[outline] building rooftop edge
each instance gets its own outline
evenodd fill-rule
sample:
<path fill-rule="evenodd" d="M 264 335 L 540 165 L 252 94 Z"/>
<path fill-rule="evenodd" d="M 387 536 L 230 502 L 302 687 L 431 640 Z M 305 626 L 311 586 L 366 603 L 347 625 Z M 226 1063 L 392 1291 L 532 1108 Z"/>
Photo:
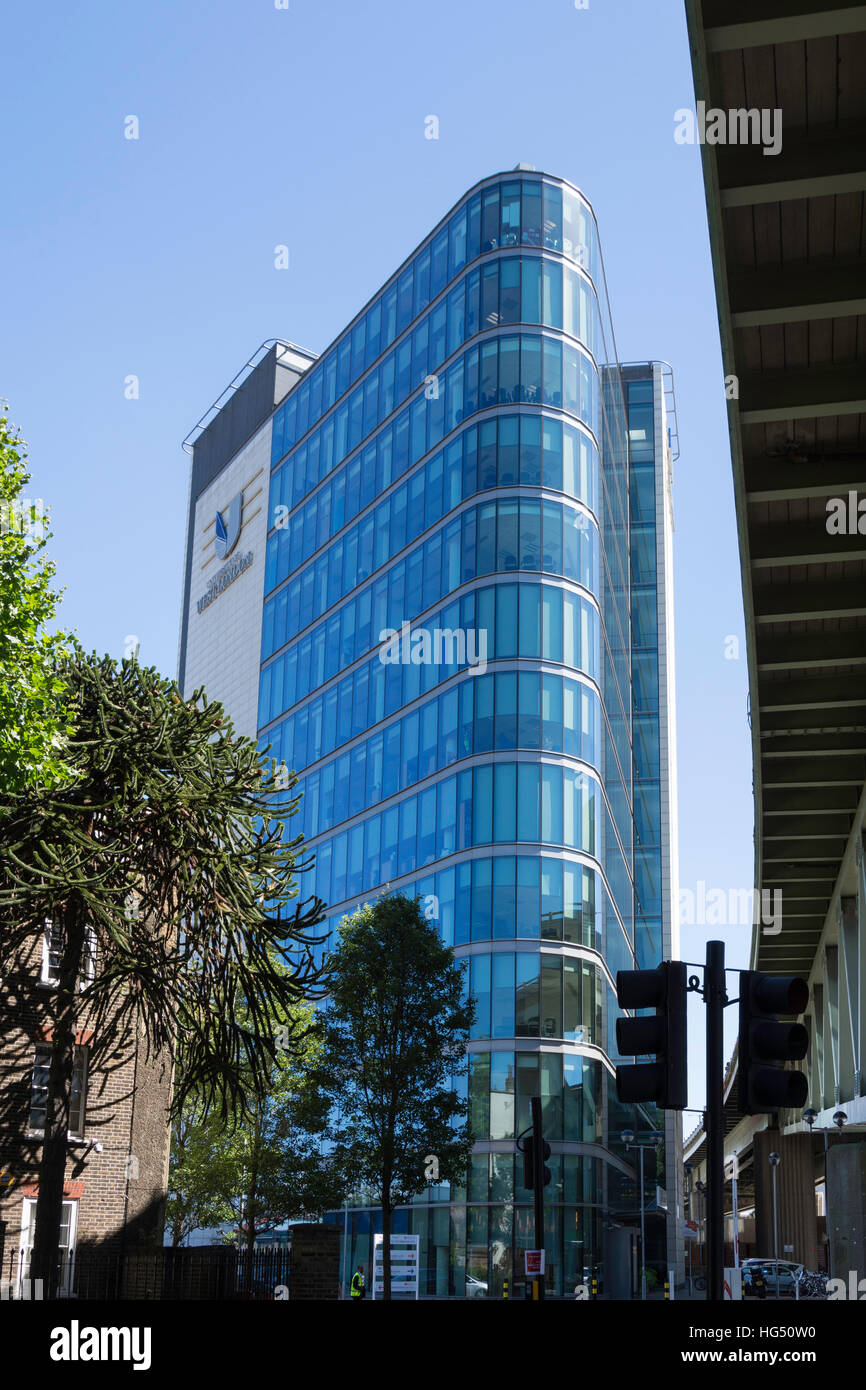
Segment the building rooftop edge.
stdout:
<path fill-rule="evenodd" d="M 530 175 L 538 179 L 547 179 L 572 189 L 586 204 L 598 229 L 598 222 L 592 202 L 578 185 L 566 178 L 529 165 L 519 165 L 511 169 L 498 171 L 484 176 L 464 190 L 432 228 L 412 249 L 391 274 L 382 282 L 321 352 L 316 353 L 278 336 L 264 340 L 198 421 L 188 432 L 180 446 L 190 455 L 196 440 L 215 417 L 267 352 L 274 346 L 296 353 L 307 359 L 307 368 L 327 354 L 367 311 L 375 300 L 404 270 L 426 243 L 432 241 L 460 205 L 483 187 L 499 180 Z"/>

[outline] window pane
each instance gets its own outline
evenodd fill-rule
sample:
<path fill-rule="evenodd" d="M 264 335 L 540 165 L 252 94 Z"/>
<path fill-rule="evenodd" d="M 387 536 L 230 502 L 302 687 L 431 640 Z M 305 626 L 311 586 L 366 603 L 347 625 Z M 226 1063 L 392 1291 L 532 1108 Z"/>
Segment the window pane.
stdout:
<path fill-rule="evenodd" d="M 498 527 L 496 569 L 500 571 L 514 570 L 518 569 L 518 501 L 501 501 L 497 506 L 498 518 Z M 534 503 L 536 513 L 538 510 L 538 502 Z M 526 504 L 521 503 L 521 511 Z"/>
<path fill-rule="evenodd" d="M 539 1006 L 540 958 L 533 952 L 518 952 L 516 958 L 515 1037 L 537 1037 L 539 1033 Z"/>
<path fill-rule="evenodd" d="M 523 257 L 521 263 L 521 319 L 524 323 L 537 324 L 541 323 L 541 300 L 542 266 L 539 259 L 532 257 Z"/>
<path fill-rule="evenodd" d="M 47 1092 L 51 1053 L 49 1048 L 40 1046 L 35 1049 L 35 1053 L 32 1080 L 29 1125 L 30 1130 L 44 1130 L 46 1117 Z"/>
<path fill-rule="evenodd" d="M 541 840 L 547 843 L 562 844 L 563 825 L 562 818 L 562 768 L 544 764 L 542 768 L 541 817 Z"/>
<path fill-rule="evenodd" d="M 542 973 L 541 977 L 542 989 L 541 1015 L 542 1021 L 542 1036 L 552 1038 L 562 1038 L 561 995 L 561 962 L 558 957 L 542 956 Z"/>
<path fill-rule="evenodd" d="M 499 320 L 500 324 L 513 324 L 520 321 L 520 260 L 516 257 L 509 257 L 499 262 L 500 274 L 499 281 L 500 287 Z"/>
<path fill-rule="evenodd" d="M 579 962 L 564 959 L 563 964 L 564 1006 L 563 1035 L 568 1041 L 579 1041 L 580 1014 L 580 973 Z"/>
<path fill-rule="evenodd" d="M 541 569 L 541 505 L 539 500 L 523 497 L 520 500 L 520 569 L 537 571 Z"/>
<path fill-rule="evenodd" d="M 493 859 L 493 938 L 513 938 L 515 927 L 515 860 L 511 855 Z"/>
<path fill-rule="evenodd" d="M 562 329 L 562 266 L 557 262 L 545 261 L 543 267 L 543 322 L 545 326 L 557 329 Z"/>
<path fill-rule="evenodd" d="M 539 913 L 540 859 L 526 856 L 517 856 L 517 895 L 516 932 L 517 936 L 539 938 Z"/>
<path fill-rule="evenodd" d="M 471 940 L 487 940 L 491 939 L 492 882 L 491 859 L 486 858 L 472 861 L 471 935 Z"/>
<path fill-rule="evenodd" d="M 476 1002 L 476 1020 L 469 1032 L 472 1039 L 490 1037 L 491 1000 L 490 994 L 491 982 L 491 959 L 489 954 L 471 956 L 470 965 L 470 993 Z"/>
<path fill-rule="evenodd" d="M 494 783 L 494 839 L 497 843 L 512 842 L 516 839 L 516 764 L 496 764 Z"/>
<path fill-rule="evenodd" d="M 541 590 L 538 584 L 519 584 L 519 656 L 524 657 L 539 657 L 541 653 Z"/>
<path fill-rule="evenodd" d="M 511 1139 L 515 1133 L 514 1054 L 510 1052 L 492 1052 L 490 1058 L 490 1139 Z"/>
<path fill-rule="evenodd" d="M 544 938 L 561 940 L 563 935 L 562 914 L 563 892 L 563 865 L 561 860 L 544 857 L 541 862 L 542 927 L 541 934 Z"/>
<path fill-rule="evenodd" d="M 517 619 L 518 585 L 510 583 L 498 585 L 495 590 L 496 602 L 496 656 L 500 658 L 517 656 Z M 488 638 L 488 651 L 492 646 Z"/>
<path fill-rule="evenodd" d="M 518 801 L 517 840 L 538 843 L 539 835 L 540 784 L 538 764 L 520 762 L 517 766 L 519 775 L 518 786 Z"/>

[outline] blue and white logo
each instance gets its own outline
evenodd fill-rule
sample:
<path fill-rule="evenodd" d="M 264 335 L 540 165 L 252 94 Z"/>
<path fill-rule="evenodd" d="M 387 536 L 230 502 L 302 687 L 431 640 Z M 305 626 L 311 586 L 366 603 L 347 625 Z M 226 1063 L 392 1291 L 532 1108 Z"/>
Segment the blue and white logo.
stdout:
<path fill-rule="evenodd" d="M 229 556 L 237 543 L 241 530 L 243 507 L 243 492 L 239 492 L 226 508 L 216 512 L 215 523 L 215 548 L 216 554 L 221 560 Z"/>

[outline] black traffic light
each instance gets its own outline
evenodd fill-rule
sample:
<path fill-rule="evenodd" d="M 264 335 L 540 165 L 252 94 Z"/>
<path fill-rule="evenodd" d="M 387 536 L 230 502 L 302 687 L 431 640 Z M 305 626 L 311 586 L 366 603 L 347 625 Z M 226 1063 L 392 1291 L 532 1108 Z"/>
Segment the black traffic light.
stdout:
<path fill-rule="evenodd" d="M 684 1109 L 687 1104 L 687 1036 L 686 1003 L 687 988 L 686 963 L 677 961 L 668 961 L 651 970 L 617 972 L 617 1001 L 621 1008 L 632 1010 L 655 1007 L 656 1015 L 633 1018 L 621 1018 L 616 1021 L 616 1040 L 620 1056 L 643 1056 L 656 1053 L 656 1061 L 616 1067 L 616 1087 L 620 1101 L 627 1104 L 650 1101 L 662 1109 Z"/>
<path fill-rule="evenodd" d="M 523 1186 L 533 1192 L 536 1186 L 536 1157 L 535 1142 L 532 1135 L 527 1135 L 520 1143 L 522 1149 L 524 1165 L 524 1171 Z M 547 1140 L 542 1139 L 539 1161 L 540 1167 L 540 1186 L 547 1186 L 551 1181 L 551 1171 L 546 1165 L 546 1160 L 551 1156 L 551 1148 Z"/>
<path fill-rule="evenodd" d="M 807 982 L 803 978 L 773 976 L 754 971 L 740 971 L 740 984 L 738 1057 L 739 1109 L 743 1115 L 774 1113 L 781 1108 L 800 1108 L 805 1104 L 808 1093 L 807 1077 L 801 1072 L 784 1068 L 784 1062 L 804 1059 L 808 1049 L 808 1033 L 802 1024 L 780 1022 L 779 1015 L 797 1015 L 803 1013 L 808 1004 L 809 994 Z"/>

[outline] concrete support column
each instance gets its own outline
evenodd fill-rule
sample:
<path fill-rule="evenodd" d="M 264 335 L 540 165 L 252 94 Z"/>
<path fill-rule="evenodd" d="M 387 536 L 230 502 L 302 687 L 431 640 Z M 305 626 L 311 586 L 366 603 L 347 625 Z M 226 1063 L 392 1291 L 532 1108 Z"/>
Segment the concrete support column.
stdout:
<path fill-rule="evenodd" d="M 806 1133 L 784 1136 L 777 1130 L 762 1130 L 754 1136 L 756 1252 L 759 1256 L 772 1257 L 774 1253 L 773 1200 L 773 1178 L 768 1155 L 774 1151 L 782 1157 L 776 1172 L 779 1236 L 778 1258 L 799 1261 L 812 1270 L 817 1269 L 819 1260 L 815 1189 L 815 1171 L 812 1136 Z M 786 1251 L 785 1245 L 794 1247 Z"/>
<path fill-rule="evenodd" d="M 834 1144 L 831 1136 L 827 1164 L 828 1210 L 828 1236 L 830 1243 L 833 1276 L 849 1281 L 849 1271 L 855 1271 L 858 1281 L 866 1276 L 866 1143 L 838 1142 Z"/>

